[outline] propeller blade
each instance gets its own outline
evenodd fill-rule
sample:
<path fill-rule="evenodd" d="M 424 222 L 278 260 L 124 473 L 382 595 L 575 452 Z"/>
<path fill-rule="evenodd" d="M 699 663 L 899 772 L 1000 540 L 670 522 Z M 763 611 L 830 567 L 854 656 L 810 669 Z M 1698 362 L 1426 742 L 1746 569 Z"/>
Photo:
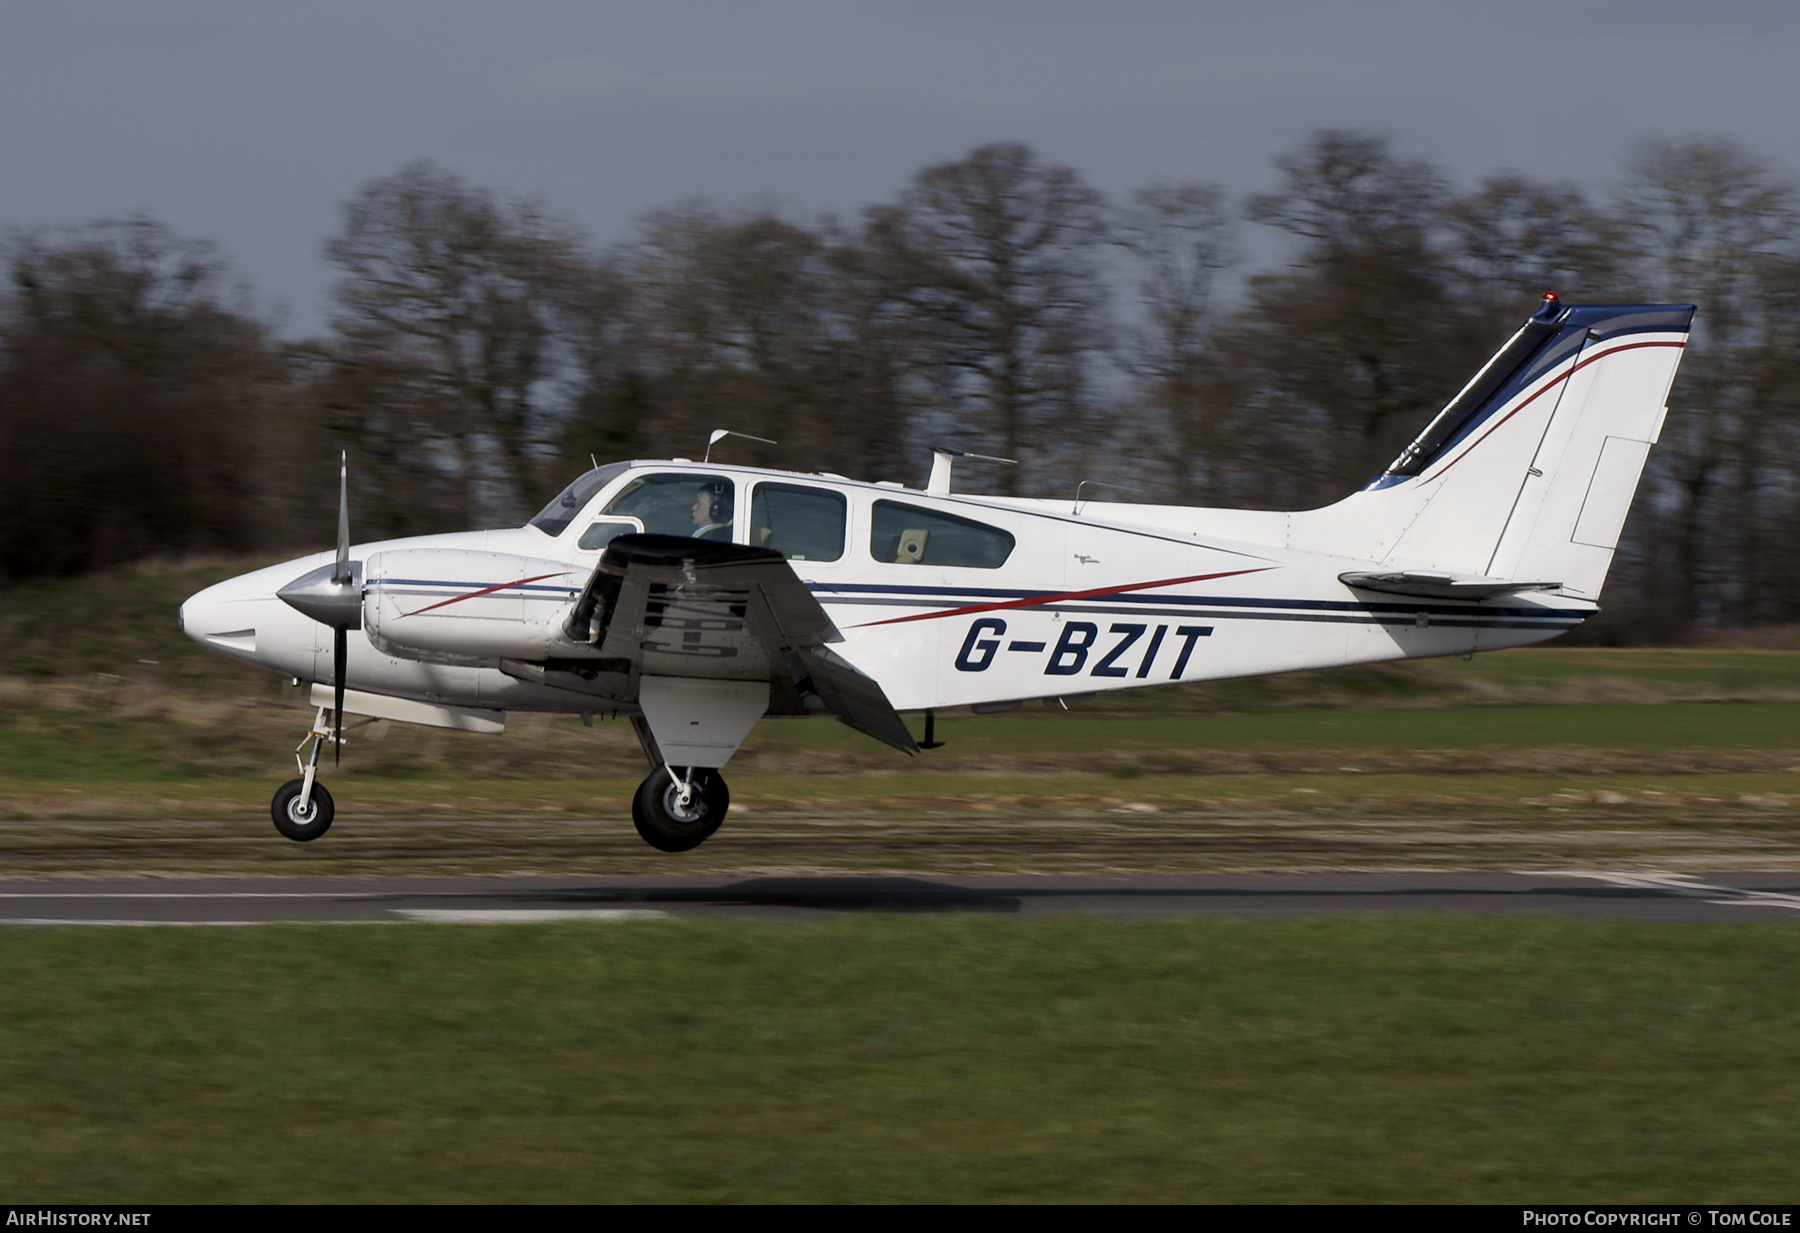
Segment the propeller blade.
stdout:
<path fill-rule="evenodd" d="M 332 578 L 332 582 L 341 584 L 350 582 L 349 563 L 349 533 L 347 503 L 347 451 L 342 451 L 340 461 L 340 497 L 336 565 Z"/>
<path fill-rule="evenodd" d="M 345 671 L 347 655 L 347 630 L 341 626 L 334 630 L 334 669 L 335 691 L 334 736 L 334 765 L 341 765 L 341 757 L 345 687 Z"/>

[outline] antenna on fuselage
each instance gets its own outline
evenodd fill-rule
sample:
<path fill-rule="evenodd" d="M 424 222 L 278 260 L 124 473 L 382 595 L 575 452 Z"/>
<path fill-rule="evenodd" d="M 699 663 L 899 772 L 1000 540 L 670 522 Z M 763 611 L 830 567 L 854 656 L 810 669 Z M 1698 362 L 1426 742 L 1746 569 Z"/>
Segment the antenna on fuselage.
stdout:
<path fill-rule="evenodd" d="M 1010 465 L 1018 465 L 1016 460 L 933 446 L 933 464 L 925 490 L 928 494 L 948 495 L 950 491 L 952 466 L 955 459 L 961 457 Z"/>
<path fill-rule="evenodd" d="M 1121 485 L 1099 481 L 1089 480 L 1083 480 L 1078 483 L 1076 496 L 1071 512 L 1072 516 L 1079 514 L 1082 499 L 1081 495 L 1083 487 L 1090 486 L 1103 487 L 1111 489 L 1120 489 Z"/>
<path fill-rule="evenodd" d="M 703 463 L 709 462 L 711 448 L 722 439 L 734 436 L 773 445 L 779 444 L 775 441 L 731 430 L 716 429 L 710 434 L 705 453 L 703 457 Z"/>

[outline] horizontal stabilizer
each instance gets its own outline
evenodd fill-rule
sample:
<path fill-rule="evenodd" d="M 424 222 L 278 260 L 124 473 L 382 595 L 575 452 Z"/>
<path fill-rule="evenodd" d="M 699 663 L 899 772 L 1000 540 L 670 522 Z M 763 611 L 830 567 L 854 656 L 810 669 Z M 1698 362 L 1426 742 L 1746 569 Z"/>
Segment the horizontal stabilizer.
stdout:
<path fill-rule="evenodd" d="M 1503 594 L 1537 590 L 1553 590 L 1561 587 L 1562 583 L 1550 581 L 1522 581 L 1427 570 L 1404 570 L 1384 572 L 1347 572 L 1339 575 L 1339 581 L 1354 588 L 1423 598 L 1481 600 Z"/>

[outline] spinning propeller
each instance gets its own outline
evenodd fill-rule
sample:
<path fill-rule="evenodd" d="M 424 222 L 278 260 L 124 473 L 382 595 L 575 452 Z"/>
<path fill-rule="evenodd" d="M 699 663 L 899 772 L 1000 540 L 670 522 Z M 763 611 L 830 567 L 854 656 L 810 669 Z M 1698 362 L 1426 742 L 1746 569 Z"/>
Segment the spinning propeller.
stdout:
<path fill-rule="evenodd" d="M 349 560 L 349 534 L 347 504 L 347 457 L 345 453 L 340 460 L 340 492 L 337 549 L 334 563 L 308 572 L 278 591 L 277 596 L 293 608 L 333 629 L 334 725 L 334 761 L 341 761 L 341 743 L 347 652 L 347 631 L 361 628 L 361 598 L 362 562 Z"/>

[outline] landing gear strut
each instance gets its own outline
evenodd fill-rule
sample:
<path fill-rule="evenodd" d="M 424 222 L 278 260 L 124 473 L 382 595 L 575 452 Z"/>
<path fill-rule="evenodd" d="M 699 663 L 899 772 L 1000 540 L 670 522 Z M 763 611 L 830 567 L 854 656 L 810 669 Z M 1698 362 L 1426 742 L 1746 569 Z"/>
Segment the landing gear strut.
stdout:
<path fill-rule="evenodd" d="M 308 842 L 321 836 L 329 829 L 334 817 L 334 802 L 329 792 L 316 779 L 320 751 L 326 740 L 342 740 L 335 733 L 330 720 L 331 708 L 320 706 L 317 711 L 313 728 L 295 750 L 296 762 L 303 775 L 284 784 L 275 794 L 271 803 L 271 816 L 277 830 L 284 836 L 296 842 Z"/>
<path fill-rule="evenodd" d="M 729 807 L 729 792 L 721 775 L 716 769 L 660 767 L 643 781 L 632 802 L 633 823 L 641 837 L 654 848 L 670 853 L 691 850 L 713 834 L 722 823 Z"/>

